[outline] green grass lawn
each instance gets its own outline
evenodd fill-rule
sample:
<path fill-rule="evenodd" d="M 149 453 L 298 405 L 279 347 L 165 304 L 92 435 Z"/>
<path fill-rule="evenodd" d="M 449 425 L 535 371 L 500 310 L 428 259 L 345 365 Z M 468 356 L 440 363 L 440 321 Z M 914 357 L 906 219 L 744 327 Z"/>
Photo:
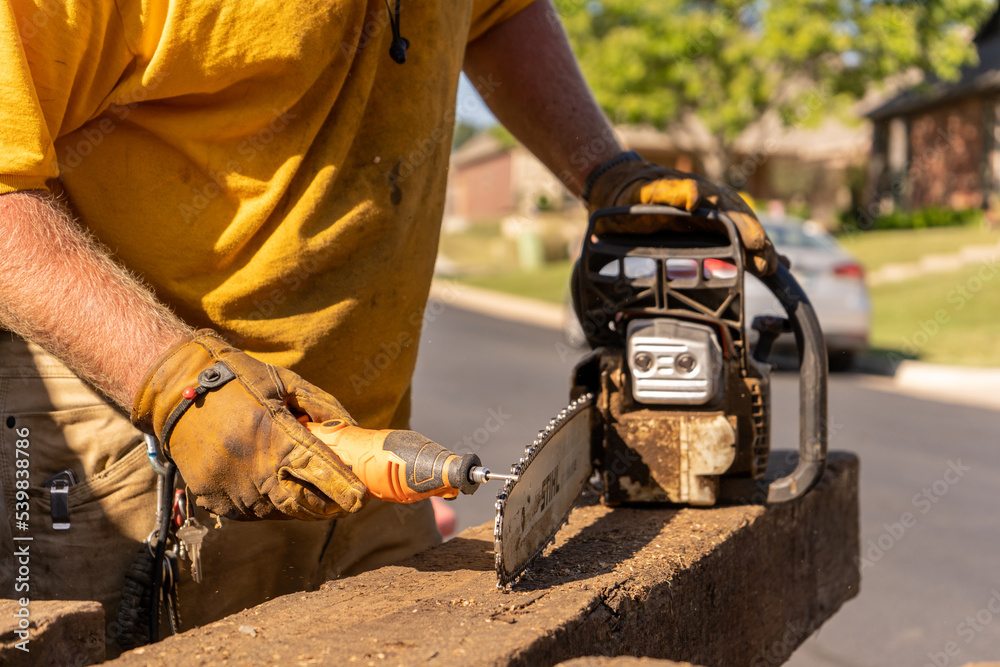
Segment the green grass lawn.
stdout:
<path fill-rule="evenodd" d="M 937 274 L 899 283 L 887 284 L 871 288 L 873 319 L 871 342 L 873 347 L 913 354 L 923 362 L 1000 367 L 1000 265 L 975 265 L 955 273 Z"/>
<path fill-rule="evenodd" d="M 490 273 L 500 271 L 509 271 L 509 267 L 516 267 L 517 263 L 516 244 L 511 240 L 502 238 L 499 234 L 487 234 L 478 231 L 442 236 L 439 248 L 441 254 L 461 268 L 463 273 Z"/>
<path fill-rule="evenodd" d="M 503 220 L 478 221 L 461 230 L 442 234 L 438 252 L 455 267 L 455 274 L 466 277 L 483 277 L 497 274 L 508 277 L 519 270 L 522 248 L 519 240 L 502 234 Z M 541 214 L 533 219 L 536 249 L 547 260 L 554 262 L 567 255 L 569 239 L 564 231 L 567 226 L 571 228 L 579 226 L 578 216 L 568 213 Z M 520 285 L 520 279 L 513 278 L 515 284 Z M 525 285 L 522 289 L 530 289 L 530 285 Z"/>
<path fill-rule="evenodd" d="M 458 277 L 458 281 L 475 286 L 515 295 L 532 298 L 559 304 L 564 303 L 569 287 L 569 278 L 573 263 L 568 260 L 544 265 L 540 270 L 527 272 L 513 271 L 473 277 Z"/>
<path fill-rule="evenodd" d="M 954 253 L 968 245 L 996 245 L 1000 240 L 1000 229 L 988 230 L 979 226 L 965 226 L 961 227 L 946 227 L 915 230 L 881 230 L 855 233 L 839 236 L 838 240 L 845 249 L 850 252 L 869 270 L 875 270 L 886 264 L 916 262 L 923 256 L 930 254 Z"/>

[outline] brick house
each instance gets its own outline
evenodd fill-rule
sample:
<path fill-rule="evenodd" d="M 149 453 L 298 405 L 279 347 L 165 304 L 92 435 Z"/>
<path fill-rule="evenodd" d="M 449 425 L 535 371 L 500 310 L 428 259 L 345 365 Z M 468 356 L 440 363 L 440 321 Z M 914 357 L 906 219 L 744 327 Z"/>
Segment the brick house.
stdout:
<path fill-rule="evenodd" d="M 575 204 L 575 200 L 562 185 L 537 159 L 521 146 L 507 146 L 485 131 L 473 137 L 451 155 L 446 214 L 470 221 L 498 219 L 513 213 L 522 213 L 537 206 L 559 210 L 568 205 Z"/>
<path fill-rule="evenodd" d="M 870 166 L 870 202 L 883 205 L 889 203 L 907 210 L 936 206 L 960 209 L 998 206 L 1000 189 L 1000 9 L 983 26 L 975 39 L 979 60 L 979 65 L 964 68 L 958 81 L 951 83 L 935 81 L 907 90 L 867 114 L 873 123 L 872 156 Z"/>

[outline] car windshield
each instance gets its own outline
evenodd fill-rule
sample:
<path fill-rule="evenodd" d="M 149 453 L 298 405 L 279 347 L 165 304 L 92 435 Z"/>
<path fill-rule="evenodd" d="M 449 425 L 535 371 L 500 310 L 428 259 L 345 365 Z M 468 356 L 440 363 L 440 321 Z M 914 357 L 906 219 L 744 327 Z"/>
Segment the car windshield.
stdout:
<path fill-rule="evenodd" d="M 777 247 L 792 247 L 823 250 L 829 250 L 836 247 L 834 241 L 825 235 L 806 231 L 802 226 L 784 224 L 780 225 L 768 224 L 762 224 L 769 237 Z"/>

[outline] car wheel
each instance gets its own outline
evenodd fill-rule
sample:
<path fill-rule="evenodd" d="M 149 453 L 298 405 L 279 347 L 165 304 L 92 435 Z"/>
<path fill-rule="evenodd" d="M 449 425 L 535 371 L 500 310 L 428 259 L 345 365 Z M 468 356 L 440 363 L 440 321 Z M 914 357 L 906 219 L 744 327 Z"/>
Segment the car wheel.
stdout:
<path fill-rule="evenodd" d="M 829 370 L 832 372 L 843 372 L 848 370 L 852 366 L 855 356 L 854 352 L 850 350 L 834 350 L 829 352 L 828 358 L 829 360 Z"/>

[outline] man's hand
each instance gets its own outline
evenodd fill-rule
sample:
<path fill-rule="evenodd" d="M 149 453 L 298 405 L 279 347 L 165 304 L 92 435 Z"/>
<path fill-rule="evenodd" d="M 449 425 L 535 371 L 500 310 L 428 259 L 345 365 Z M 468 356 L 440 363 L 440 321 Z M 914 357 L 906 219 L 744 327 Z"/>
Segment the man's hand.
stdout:
<path fill-rule="evenodd" d="M 204 330 L 165 353 L 148 371 L 135 397 L 131 421 L 144 432 L 157 434 L 167 455 L 174 461 L 200 506 L 215 514 L 242 520 L 291 518 L 319 520 L 335 518 L 361 509 L 369 498 L 366 487 L 337 456 L 296 419 L 303 414 L 316 423 L 336 419 L 356 423 L 336 399 L 288 370 L 261 362 L 227 344 L 211 331 Z"/>
<path fill-rule="evenodd" d="M 689 211 L 704 208 L 721 211 L 729 215 L 735 224 L 746 252 L 746 268 L 757 276 L 769 275 L 776 270 L 778 255 L 752 210 L 738 194 L 726 187 L 714 184 L 698 176 L 640 161 L 628 161 L 611 167 L 597 176 L 589 193 L 588 202 L 590 211 L 611 206 L 626 206 L 638 204 L 662 204 Z M 681 233 L 693 231 L 699 223 L 698 219 L 643 216 L 620 223 L 609 217 L 598 222 L 597 233 L 617 233 L 648 234 L 667 231 Z"/>

